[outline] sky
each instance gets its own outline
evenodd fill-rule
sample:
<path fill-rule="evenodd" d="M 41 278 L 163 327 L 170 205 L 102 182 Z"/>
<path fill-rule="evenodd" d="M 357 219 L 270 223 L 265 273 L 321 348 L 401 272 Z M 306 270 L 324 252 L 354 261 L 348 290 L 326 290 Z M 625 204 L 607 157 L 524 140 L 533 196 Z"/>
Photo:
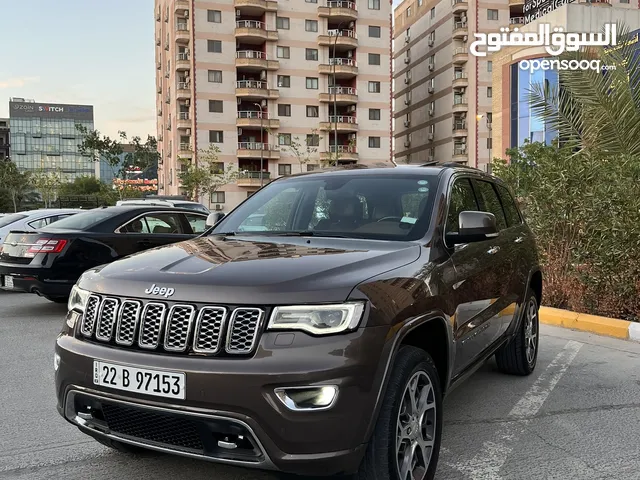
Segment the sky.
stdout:
<path fill-rule="evenodd" d="M 154 23 L 153 0 L 21 0 L 0 0 L 4 43 L 0 57 L 0 117 L 9 117 L 8 101 L 10 97 L 28 98 L 43 103 L 93 104 L 95 127 L 103 134 L 116 138 L 118 130 L 124 130 L 130 136 L 139 136 L 145 139 L 148 134 L 156 136 L 155 107 L 155 94 Z"/>

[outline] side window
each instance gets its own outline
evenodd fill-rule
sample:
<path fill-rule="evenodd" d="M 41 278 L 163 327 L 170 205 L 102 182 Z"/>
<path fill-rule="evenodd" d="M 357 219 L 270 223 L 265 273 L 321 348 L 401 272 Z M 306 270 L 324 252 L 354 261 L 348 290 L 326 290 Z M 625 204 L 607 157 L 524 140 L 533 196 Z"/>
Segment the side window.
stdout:
<path fill-rule="evenodd" d="M 206 218 L 201 215 L 189 214 L 185 214 L 186 217 L 192 229 L 194 234 L 200 234 L 207 230 L 206 222 Z"/>
<path fill-rule="evenodd" d="M 178 214 L 161 213 L 159 214 L 149 214 L 133 220 L 120 229 L 121 233 L 135 233 L 158 234 L 183 234 L 184 233 Z"/>
<path fill-rule="evenodd" d="M 507 219 L 507 223 L 509 227 L 522 224 L 522 219 L 520 215 L 514 200 L 507 188 L 501 185 L 497 185 L 497 190 L 498 190 Z"/>
<path fill-rule="evenodd" d="M 485 181 L 474 180 L 473 183 L 479 196 L 484 209 L 495 216 L 498 232 L 507 228 L 506 218 L 498 195 L 492 183 Z"/>
<path fill-rule="evenodd" d="M 452 188 L 445 231 L 446 233 L 455 232 L 459 232 L 459 214 L 464 211 L 477 211 L 479 210 L 473 189 L 472 188 L 469 179 L 461 179 L 456 180 Z"/>
<path fill-rule="evenodd" d="M 43 218 L 32 221 L 28 224 L 31 228 L 38 229 L 44 227 L 49 224 L 49 222 L 50 218 Z"/>

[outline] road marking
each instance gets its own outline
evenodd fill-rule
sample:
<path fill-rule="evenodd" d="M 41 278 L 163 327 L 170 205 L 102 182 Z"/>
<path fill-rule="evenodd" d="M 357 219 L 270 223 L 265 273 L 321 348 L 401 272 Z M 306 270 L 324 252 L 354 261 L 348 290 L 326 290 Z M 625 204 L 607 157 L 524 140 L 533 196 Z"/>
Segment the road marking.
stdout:
<path fill-rule="evenodd" d="M 472 459 L 448 465 L 460 472 L 468 474 L 472 480 L 497 480 L 501 478 L 499 473 L 512 451 L 511 446 L 516 439 L 525 432 L 527 425 L 540 409 L 576 357 L 583 344 L 575 341 L 569 341 L 525 394 L 510 411 L 507 419 L 512 421 L 502 424 L 495 434 L 496 441 L 490 441 L 484 442 L 481 449 Z"/>

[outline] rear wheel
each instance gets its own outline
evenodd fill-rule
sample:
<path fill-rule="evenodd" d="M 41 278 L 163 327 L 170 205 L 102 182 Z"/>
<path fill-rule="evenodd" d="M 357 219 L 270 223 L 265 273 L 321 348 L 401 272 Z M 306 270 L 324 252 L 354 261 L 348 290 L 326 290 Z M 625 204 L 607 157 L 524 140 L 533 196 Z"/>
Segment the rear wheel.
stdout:
<path fill-rule="evenodd" d="M 398 352 L 375 429 L 359 471 L 354 477 L 357 480 L 432 480 L 435 476 L 439 454 L 442 429 L 442 398 L 440 382 L 435 364 L 429 354 L 423 350 L 412 346 L 402 346 Z"/>

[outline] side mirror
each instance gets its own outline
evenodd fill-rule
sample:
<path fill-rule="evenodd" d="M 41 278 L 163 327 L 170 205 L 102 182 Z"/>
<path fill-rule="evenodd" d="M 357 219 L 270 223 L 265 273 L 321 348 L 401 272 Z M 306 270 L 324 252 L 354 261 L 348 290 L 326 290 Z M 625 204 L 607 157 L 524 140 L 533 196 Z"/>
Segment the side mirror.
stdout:
<path fill-rule="evenodd" d="M 226 214 L 219 212 L 215 213 L 210 213 L 207 218 L 206 223 L 206 227 L 211 227 L 215 225 L 226 216 L 224 215 Z"/>
<path fill-rule="evenodd" d="M 497 236 L 498 232 L 495 216 L 489 212 L 468 211 L 464 211 L 459 214 L 459 233 L 447 233 L 446 238 L 447 244 L 452 245 L 484 241 Z"/>

